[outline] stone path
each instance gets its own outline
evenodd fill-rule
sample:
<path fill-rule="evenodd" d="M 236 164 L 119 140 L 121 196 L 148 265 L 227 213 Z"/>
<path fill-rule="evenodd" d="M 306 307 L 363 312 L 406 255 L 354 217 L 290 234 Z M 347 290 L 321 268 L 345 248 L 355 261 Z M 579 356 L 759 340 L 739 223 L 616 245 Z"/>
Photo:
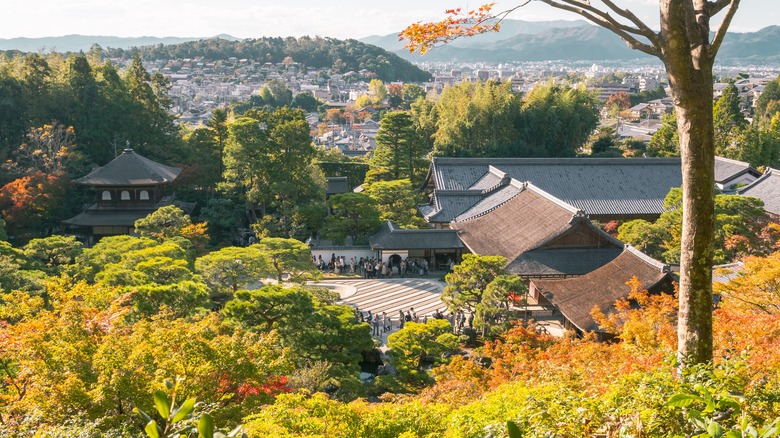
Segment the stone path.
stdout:
<path fill-rule="evenodd" d="M 406 312 L 413 307 L 421 323 L 425 315 L 431 316 L 438 308 L 441 312 L 445 312 L 446 308 L 439 298 L 445 284 L 438 281 L 414 278 L 408 279 L 388 279 L 325 281 L 318 284 L 339 292 L 342 298 L 339 303 L 359 308 L 364 314 L 369 310 L 374 314 L 385 312 L 390 318 L 392 322 L 392 332 L 398 330 L 399 310 Z M 389 332 L 380 337 L 384 342 Z"/>

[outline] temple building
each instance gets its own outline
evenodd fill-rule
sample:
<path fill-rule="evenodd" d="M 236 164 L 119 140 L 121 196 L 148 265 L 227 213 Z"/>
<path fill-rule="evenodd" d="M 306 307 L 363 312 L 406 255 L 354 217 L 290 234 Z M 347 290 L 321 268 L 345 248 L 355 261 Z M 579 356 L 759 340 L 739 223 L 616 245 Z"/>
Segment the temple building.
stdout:
<path fill-rule="evenodd" d="M 651 294 L 658 294 L 662 293 L 673 294 L 675 290 L 674 282 L 678 281 L 672 266 L 666 265 L 653 259 L 629 245 L 617 257 L 603 266 L 583 276 L 561 279 L 531 279 L 529 293 L 533 299 L 544 305 L 553 305 L 563 317 L 563 327 L 581 334 L 588 331 L 596 332 L 600 339 L 611 339 L 614 335 L 604 332 L 593 319 L 592 312 L 596 306 L 607 315 L 614 310 L 615 301 L 628 298 L 632 289 L 628 284 L 634 277 L 638 282 L 639 290 L 646 290 Z M 637 304 L 628 300 L 633 307 Z"/>
<path fill-rule="evenodd" d="M 582 211 L 553 196 L 530 183 L 523 183 L 511 179 L 505 186 L 458 216 L 450 225 L 470 252 L 482 255 L 499 255 L 507 258 L 507 272 L 524 278 L 567 277 L 584 275 L 602 266 L 617 257 L 624 249 L 623 243 L 596 227 Z"/>
<path fill-rule="evenodd" d="M 181 168 L 167 166 L 148 159 L 128 148 L 111 162 L 74 181 L 78 185 L 91 187 L 95 193 L 95 202 L 87 207 L 83 212 L 62 222 L 76 233 L 86 238 L 89 243 L 104 236 L 127 234 L 133 233 L 135 221 L 148 215 L 161 206 L 173 204 L 174 196 L 168 192 L 170 185 L 181 172 Z M 81 229 L 81 233 L 72 229 Z"/>
<path fill-rule="evenodd" d="M 664 211 L 664 199 L 671 189 L 682 185 L 680 158 L 465 158 L 434 157 L 422 188 L 428 196 L 429 202 L 418 208 L 431 227 L 447 228 L 468 210 L 500 192 L 504 199 L 516 196 L 520 190 L 508 186 L 511 180 L 531 183 L 543 191 L 587 214 L 590 219 L 604 223 L 614 220 L 625 221 L 635 219 L 656 220 Z M 728 191 L 752 183 L 762 174 L 745 162 L 715 157 L 715 183 L 717 190 Z"/>

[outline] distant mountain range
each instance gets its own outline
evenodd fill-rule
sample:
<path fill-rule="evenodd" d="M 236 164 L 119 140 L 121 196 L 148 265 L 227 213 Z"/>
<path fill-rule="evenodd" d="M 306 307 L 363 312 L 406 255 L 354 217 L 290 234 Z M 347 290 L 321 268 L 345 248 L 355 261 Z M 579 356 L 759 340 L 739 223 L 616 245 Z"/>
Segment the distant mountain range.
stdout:
<path fill-rule="evenodd" d="M 136 47 L 162 44 L 167 45 L 212 38 L 213 37 L 152 37 L 148 36 L 136 37 L 98 36 L 78 35 L 66 35 L 55 37 L 25 38 L 25 37 L 6 39 L 0 39 L 0 50 L 17 50 L 23 52 L 53 51 L 64 52 L 71 52 L 88 51 L 94 43 L 104 48 L 120 48 L 125 49 Z M 240 39 L 223 34 L 214 37 L 234 41 Z"/>
<path fill-rule="evenodd" d="M 398 40 L 398 34 L 366 37 L 360 40 L 383 48 L 411 61 L 511 62 L 557 60 L 577 61 L 626 60 L 649 57 L 642 53 L 631 49 L 618 37 L 610 31 L 583 21 L 563 21 L 531 22 L 519 20 L 504 20 L 500 32 L 480 35 L 470 38 L 459 38 L 449 44 L 431 49 L 423 58 L 418 54 L 411 54 L 403 48 L 404 42 Z M 769 61 L 780 60 L 780 26 L 770 26 L 756 32 L 746 33 L 728 33 L 719 52 L 719 60 L 736 59 Z"/>
<path fill-rule="evenodd" d="M 421 58 L 419 54 L 411 54 L 403 48 L 404 42 L 399 41 L 397 33 L 365 37 L 357 41 L 377 46 L 411 61 L 511 62 L 557 60 L 576 61 L 627 60 L 649 57 L 640 52 L 629 49 L 624 42 L 611 32 L 582 20 L 570 21 L 563 20 L 536 22 L 508 19 L 503 21 L 500 32 L 457 39 L 449 44 L 434 48 Z M 0 50 L 16 50 L 24 52 L 49 51 L 69 52 L 88 51 L 94 43 L 104 48 L 128 49 L 134 47 L 177 44 L 207 39 L 215 37 L 128 37 L 68 35 L 57 37 L 0 39 Z M 754 60 L 766 62 L 780 61 L 780 26 L 770 26 L 756 32 L 744 33 L 729 33 L 724 41 L 719 54 L 721 60 L 731 59 Z M 216 37 L 224 40 L 241 41 L 238 38 L 223 34 Z"/>

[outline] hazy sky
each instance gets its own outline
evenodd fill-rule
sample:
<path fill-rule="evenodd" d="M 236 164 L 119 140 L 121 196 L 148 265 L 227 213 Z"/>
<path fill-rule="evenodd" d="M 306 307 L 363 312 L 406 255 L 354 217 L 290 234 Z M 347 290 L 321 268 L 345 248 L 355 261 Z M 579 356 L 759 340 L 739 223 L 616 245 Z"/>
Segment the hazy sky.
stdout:
<path fill-rule="evenodd" d="M 469 2 L 462 0 L 390 0 L 386 1 L 356 0 L 290 0 L 284 1 L 250 0 L 0 0 L 0 38 L 55 36 L 70 34 L 130 36 L 167 36 L 198 37 L 228 34 L 239 37 L 320 35 L 341 38 L 360 38 L 369 35 L 395 33 L 414 21 L 440 19 L 447 8 L 477 6 L 489 0 L 480 0 Z M 780 24 L 780 13 L 775 0 L 743 0 L 731 29 L 738 32 L 754 31 L 769 25 Z M 534 2 L 509 17 L 534 21 L 556 19 L 578 19 L 576 15 L 556 10 L 546 5 Z M 616 0 L 617 4 L 628 7 L 654 28 L 658 20 L 658 0 Z M 498 0 L 497 9 L 510 7 L 518 2 Z"/>

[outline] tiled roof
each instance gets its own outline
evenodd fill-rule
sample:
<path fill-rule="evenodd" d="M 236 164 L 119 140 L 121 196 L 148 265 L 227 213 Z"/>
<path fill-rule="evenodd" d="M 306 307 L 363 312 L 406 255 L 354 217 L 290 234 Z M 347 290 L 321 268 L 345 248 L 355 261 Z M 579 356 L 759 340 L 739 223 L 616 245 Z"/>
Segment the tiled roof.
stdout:
<path fill-rule="evenodd" d="M 77 184 L 96 186 L 137 186 L 162 184 L 171 182 L 181 173 L 181 168 L 167 166 L 156 162 L 137 154 L 131 149 L 126 149 L 120 155 L 106 165 L 96 169 L 86 176 L 74 180 Z"/>
<path fill-rule="evenodd" d="M 745 173 L 752 173 L 759 177 L 760 173 L 748 163 L 716 156 L 715 159 L 715 182 L 723 184 L 736 177 Z"/>
<path fill-rule="evenodd" d="M 455 218 L 454 220 L 458 222 L 463 221 L 484 215 L 507 202 L 513 198 L 523 190 L 522 184 L 514 180 L 508 184 L 498 187 L 491 192 L 485 194 L 483 198 L 463 213 Z"/>
<path fill-rule="evenodd" d="M 567 228 L 576 210 L 572 208 L 566 208 L 541 196 L 535 190 L 524 190 L 509 201 L 487 214 L 464 221 L 451 223 L 451 228 L 457 230 L 461 239 L 473 253 L 484 255 L 501 255 L 509 261 L 513 260 L 522 253 L 533 248 L 539 243 L 553 235 L 556 235 Z"/>
<path fill-rule="evenodd" d="M 396 250 L 419 249 L 459 249 L 465 247 L 459 238 L 456 231 L 448 229 L 402 229 L 390 221 L 387 221 L 378 231 L 369 237 L 369 243 L 372 250 Z"/>
<path fill-rule="evenodd" d="M 475 190 L 486 191 L 498 185 L 508 178 L 530 182 L 563 201 L 593 216 L 643 216 L 660 215 L 663 211 L 663 202 L 670 189 L 682 185 L 680 158 L 648 158 L 636 159 L 614 158 L 593 159 L 587 158 L 454 158 L 434 157 L 428 177 L 433 178 L 438 198 L 457 193 L 470 194 L 472 198 L 458 201 L 447 199 L 446 215 L 425 218 L 432 222 L 446 222 L 462 215 L 467 210 L 453 211 L 460 207 L 471 208 L 477 203 L 473 197 Z M 757 173 L 748 163 L 717 157 L 715 161 L 716 182 L 725 182 L 747 172 Z"/>
<path fill-rule="evenodd" d="M 679 159 L 563 159 L 552 161 L 543 160 L 532 162 L 503 162 L 499 167 L 514 179 L 531 182 L 545 191 L 574 206 L 590 215 L 659 214 L 663 212 L 663 200 L 671 188 L 680 186 L 681 182 Z"/>
<path fill-rule="evenodd" d="M 625 284 L 635 275 L 643 288 L 652 291 L 657 287 L 669 287 L 670 283 L 664 285 L 663 280 L 670 281 L 671 277 L 666 271 L 663 264 L 652 259 L 628 245 L 621 254 L 601 267 L 585 275 L 566 279 L 532 280 L 533 286 L 559 309 L 563 316 L 579 329 L 585 331 L 595 331 L 599 329 L 591 316 L 591 311 L 596 305 L 607 314 L 616 301 L 629 295 L 631 289 Z"/>
<path fill-rule="evenodd" d="M 507 266 L 507 271 L 512 274 L 530 277 L 584 275 L 599 268 L 617 257 L 623 249 L 612 246 L 605 246 L 597 248 L 540 248 L 523 253 Z"/>
<path fill-rule="evenodd" d="M 61 222 L 67 225 L 90 227 L 99 226 L 124 226 L 133 227 L 136 220 L 143 218 L 153 212 L 153 210 L 126 210 L 122 211 L 112 210 L 88 210 Z"/>
<path fill-rule="evenodd" d="M 433 208 L 428 214 L 424 214 L 425 219 L 429 222 L 441 222 L 448 223 L 455 219 L 456 216 L 467 210 L 482 199 L 482 193 L 478 190 L 460 190 L 440 191 L 436 190 L 433 194 Z"/>
<path fill-rule="evenodd" d="M 749 185 L 738 190 L 738 194 L 745 196 L 751 196 L 761 199 L 764 203 L 764 210 L 775 215 L 780 215 L 780 170 L 770 168 L 758 179 Z"/>
<path fill-rule="evenodd" d="M 471 189 L 484 190 L 498 183 L 502 176 L 529 182 L 565 202 L 592 215 L 660 215 L 663 211 L 663 200 L 671 188 L 681 186 L 680 158 L 658 158 L 636 159 L 614 158 L 595 159 L 581 158 L 481 158 L 472 159 L 435 157 L 433 161 L 430 175 L 438 192 L 445 191 Z M 459 216 L 464 210 L 452 217 Z"/>

